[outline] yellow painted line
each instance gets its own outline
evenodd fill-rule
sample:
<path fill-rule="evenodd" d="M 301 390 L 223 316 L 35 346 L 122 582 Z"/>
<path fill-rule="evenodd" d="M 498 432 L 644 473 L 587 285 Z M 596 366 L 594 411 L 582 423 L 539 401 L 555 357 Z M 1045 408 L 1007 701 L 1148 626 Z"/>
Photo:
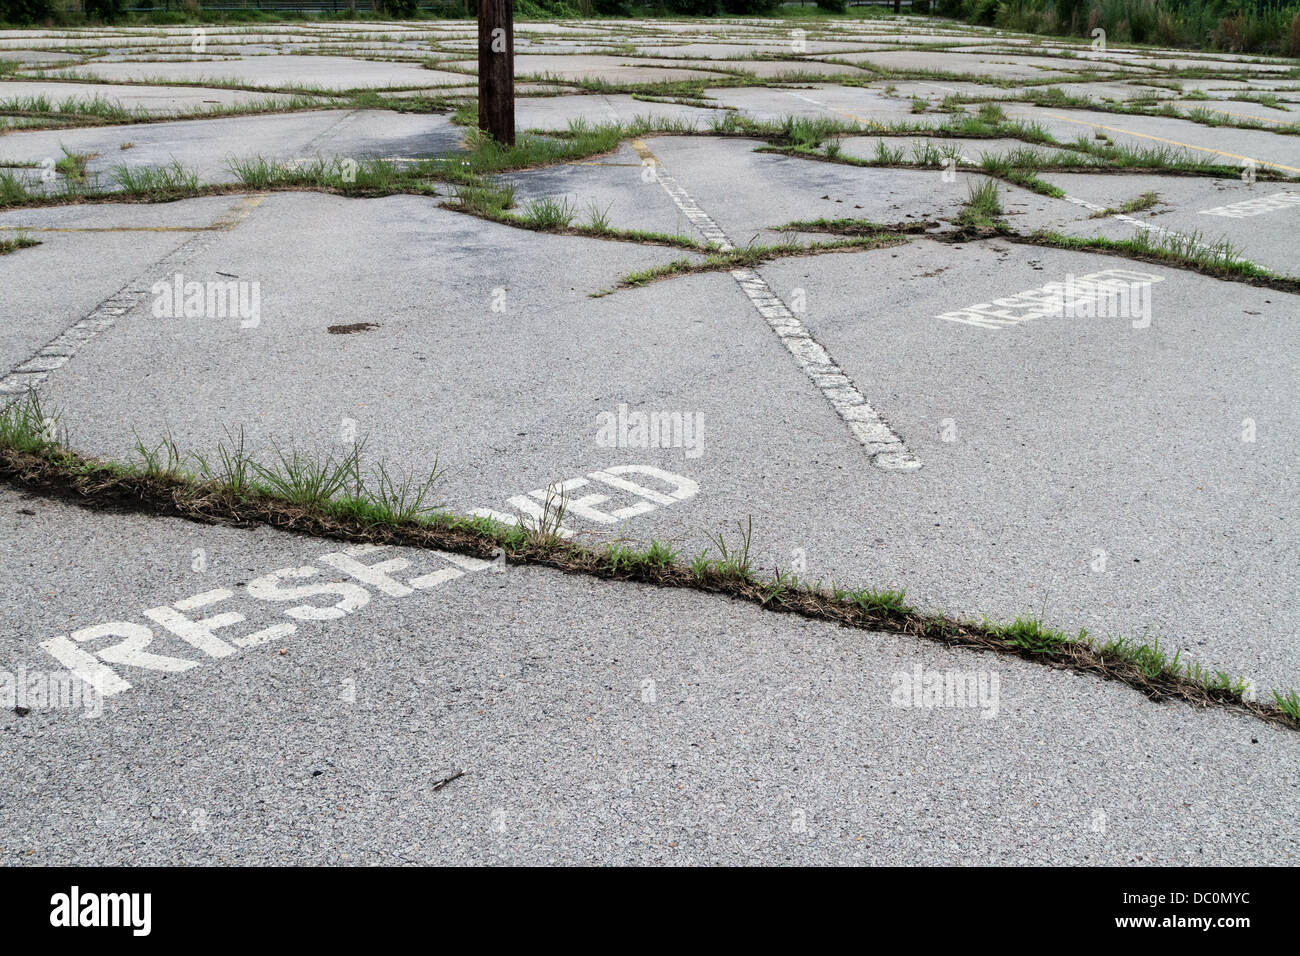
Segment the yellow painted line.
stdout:
<path fill-rule="evenodd" d="M 874 129 L 885 128 L 887 124 L 884 124 L 879 121 L 863 117 L 851 112 L 841 110 L 831 107 L 822 107 L 832 112 L 851 119 L 869 129 Z"/>
<path fill-rule="evenodd" d="M 638 139 L 632 139 L 629 144 L 637 153 L 642 159 L 658 164 L 658 160 L 642 140 Z"/>
<path fill-rule="evenodd" d="M 45 227 L 0 225 L 0 230 L 47 233 L 111 233 L 144 232 L 166 233 L 177 232 L 231 231 L 268 197 L 267 192 L 242 197 L 229 209 L 225 215 L 208 226 L 146 226 L 96 227 Z"/>
<path fill-rule="evenodd" d="M 241 197 L 228 211 L 226 215 L 216 221 L 208 228 L 216 230 L 231 230 L 250 215 L 252 211 L 262 204 L 270 193 L 255 193 Z"/>
<path fill-rule="evenodd" d="M 643 164 L 606 162 L 588 161 L 575 161 L 567 165 L 590 166 L 623 167 L 636 167 Z"/>
<path fill-rule="evenodd" d="M 1266 166 L 1300 174 L 1300 168 L 1258 159 L 1240 154 L 1232 153 L 1173 140 L 1149 134 L 1140 133 L 1111 126 L 1080 120 L 1058 114 L 1045 113 L 1041 115 L 1067 122 L 1154 141 L 1229 158 L 1247 161 L 1259 166 Z"/>

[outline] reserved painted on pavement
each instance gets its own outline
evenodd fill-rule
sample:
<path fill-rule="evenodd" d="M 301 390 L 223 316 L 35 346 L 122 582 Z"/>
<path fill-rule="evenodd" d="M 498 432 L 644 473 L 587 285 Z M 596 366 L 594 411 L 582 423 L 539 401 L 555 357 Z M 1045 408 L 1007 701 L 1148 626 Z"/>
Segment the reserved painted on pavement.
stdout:
<path fill-rule="evenodd" d="M 1229 218 L 1247 218 L 1282 209 L 1293 209 L 1300 206 L 1300 193 L 1290 192 L 1282 192 L 1268 196 L 1251 199 L 1223 206 L 1201 211 L 1200 214 L 1214 215 Z"/>
<path fill-rule="evenodd" d="M 141 620 L 116 620 L 89 626 L 43 641 L 39 645 L 75 676 L 106 698 L 133 687 L 121 670 L 176 674 L 295 634 L 300 622 L 340 621 L 368 606 L 375 597 L 400 600 L 487 568 L 505 569 L 502 554 L 496 562 L 431 549 L 407 552 L 429 562 L 416 569 L 409 557 L 383 557 L 389 546 L 362 544 L 322 554 L 310 564 L 275 569 L 235 587 L 209 588 L 171 603 L 142 610 Z M 546 501 L 564 501 L 566 514 L 601 524 L 621 521 L 694 496 L 700 489 L 694 480 L 648 465 L 620 465 L 508 499 L 518 514 L 478 509 L 473 512 L 507 522 L 537 523 L 545 517 Z M 611 496 L 592 493 L 573 499 L 571 492 L 597 481 L 635 501 L 610 510 L 599 509 Z M 159 632 L 171 639 L 172 647 L 155 647 Z M 290 620 L 267 620 L 267 612 Z M 560 533 L 570 537 L 574 532 L 565 527 Z M 665 489 L 645 486 L 647 480 Z M 248 624 L 260 618 L 262 626 Z"/>
<path fill-rule="evenodd" d="M 1122 269 L 1111 269 L 1077 277 L 1068 275 L 1064 281 L 1049 283 L 1039 288 L 935 316 L 940 319 L 991 329 L 1004 328 L 1044 317 L 1086 318 L 1105 317 L 1134 318 L 1134 327 L 1144 327 L 1150 320 L 1149 285 L 1163 281 L 1161 276 Z"/>

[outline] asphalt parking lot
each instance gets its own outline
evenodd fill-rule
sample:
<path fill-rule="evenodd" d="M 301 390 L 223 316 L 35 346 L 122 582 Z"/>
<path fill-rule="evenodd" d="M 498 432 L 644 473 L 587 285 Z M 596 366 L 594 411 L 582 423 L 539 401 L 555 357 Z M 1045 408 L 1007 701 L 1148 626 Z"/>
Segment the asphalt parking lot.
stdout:
<path fill-rule="evenodd" d="M 0 32 L 1 176 L 0 237 L 38 242 L 0 255 L 0 394 L 21 402 L 33 389 L 79 455 L 127 462 L 161 438 L 210 457 L 236 431 L 263 456 L 289 447 L 328 456 L 356 446 L 404 474 L 439 469 L 438 502 L 454 512 L 536 524 L 556 486 L 568 497 L 564 532 L 592 548 L 666 541 L 688 560 L 749 525 L 756 570 L 901 592 L 921 612 L 1000 622 L 1028 614 L 1066 632 L 1135 639 L 1246 681 L 1251 702 L 1300 688 L 1296 484 L 1300 151 L 1295 64 L 1258 58 L 1079 48 L 917 19 L 822 24 L 797 35 L 779 21 L 518 23 L 518 127 L 534 140 L 569 144 L 599 123 L 625 128 L 599 153 L 486 169 L 482 188 L 509 192 L 515 218 L 469 207 L 463 180 L 478 153 L 461 111 L 474 95 L 473 23 L 283 25 L 248 31 L 186 29 Z M 0 487 L 5 601 L 0 664 L 8 674 L 71 674 L 86 689 L 77 706 L 19 705 L 0 712 L 0 857 L 8 863 L 755 863 L 1294 864 L 1300 854 L 1297 730 L 1235 709 L 1150 699 L 1134 686 L 1042 662 L 767 610 L 726 596 L 413 548 L 368 546 L 269 527 L 234 527 L 56 496 L 10 476 Z M 431 171 L 377 195 L 249 176 L 255 165 Z M 1047 288 L 1101 276 L 1127 284 L 1120 314 L 1062 314 L 1025 307 Z M 968 674 L 981 692 L 969 706 L 912 705 L 913 674 Z M 231 313 L 187 312 L 187 282 L 238 288 Z M 972 227 L 967 218 L 982 188 L 997 195 L 996 227 Z M 185 170 L 187 186 L 139 183 L 164 169 Z M 888 241 L 851 243 L 865 223 L 887 228 Z M 672 418 L 676 429 L 637 430 L 636 415 Z M 1044 106 L 1051 89 L 1080 99 Z"/>

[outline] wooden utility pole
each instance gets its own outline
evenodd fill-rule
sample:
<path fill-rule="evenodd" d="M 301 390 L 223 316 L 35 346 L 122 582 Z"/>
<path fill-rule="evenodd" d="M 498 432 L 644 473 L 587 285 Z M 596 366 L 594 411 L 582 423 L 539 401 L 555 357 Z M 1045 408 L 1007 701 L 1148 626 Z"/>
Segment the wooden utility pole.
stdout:
<path fill-rule="evenodd" d="M 515 143 L 513 47 L 513 0 L 478 0 L 478 126 L 500 143 L 510 145 Z"/>

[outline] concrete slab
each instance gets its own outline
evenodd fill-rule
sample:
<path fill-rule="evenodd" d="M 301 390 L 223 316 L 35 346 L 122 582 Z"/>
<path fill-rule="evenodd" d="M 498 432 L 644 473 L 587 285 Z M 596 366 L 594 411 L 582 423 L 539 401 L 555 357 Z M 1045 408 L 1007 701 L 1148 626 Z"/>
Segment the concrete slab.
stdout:
<path fill-rule="evenodd" d="M 548 198 L 566 203 L 575 215 L 574 223 L 589 223 L 594 213 L 607 218 L 610 225 L 616 229 L 639 230 L 685 236 L 695 243 L 699 241 L 689 220 L 653 179 L 647 179 L 641 158 L 631 146 L 625 144 L 617 151 L 598 159 L 505 175 L 497 178 L 516 186 L 516 206 L 523 208 L 533 201 Z"/>
<path fill-rule="evenodd" d="M 515 58 L 516 77 L 550 78 L 555 77 L 568 80 L 599 79 L 614 83 L 656 83 L 679 80 L 706 79 L 716 77 L 718 66 L 710 69 L 690 68 L 670 60 L 659 61 L 643 58 L 580 55 L 569 56 L 519 54 Z"/>
<path fill-rule="evenodd" d="M 83 316 L 129 282 L 130 278 L 180 245 L 194 233 L 175 231 L 186 227 L 207 228 L 228 211 L 232 201 L 224 196 L 192 201 L 180 214 L 169 207 L 129 206 L 99 206 L 92 211 L 73 207 L 0 213 L 0 238 L 11 238 L 19 229 L 43 245 L 0 258 L 0 282 L 5 291 L 0 308 L 0 361 L 6 371 L 28 358 L 70 325 L 69 315 Z"/>
<path fill-rule="evenodd" d="M 421 86 L 459 85 L 466 82 L 461 74 L 430 70 L 407 63 L 368 61 L 342 57 L 318 56 L 262 56 L 243 59 L 208 62 L 132 62 L 107 63 L 93 62 L 78 67 L 70 73 L 77 78 L 88 75 L 111 82 L 119 80 L 204 83 L 216 80 L 252 87 L 325 89 L 329 90 L 376 89 Z M 69 71 L 53 71 L 55 75 L 67 75 Z"/>
<path fill-rule="evenodd" d="M 705 94 L 723 105 L 734 107 L 744 114 L 758 120 L 777 121 L 789 116 L 817 116 L 851 121 L 866 125 L 876 122 L 923 120 L 911 114 L 911 99 L 884 93 L 884 83 L 877 87 L 843 87 L 825 84 L 800 85 L 796 88 L 708 88 Z"/>
<path fill-rule="evenodd" d="M 221 586 L 246 619 L 229 636 L 277 621 L 294 624 L 296 632 L 216 660 L 167 635 L 155 635 L 153 650 L 195 665 L 171 675 L 121 666 L 132 687 L 100 702 L 101 714 L 39 708 L 4 716 L 10 799 L 0 820 L 0 843 L 14 860 L 27 864 L 735 863 L 1278 863 L 1297 857 L 1300 831 L 1282 799 L 1300 769 L 1288 732 L 1227 715 L 1152 705 L 1130 690 L 1032 665 L 802 622 L 698 595 L 592 582 L 543 571 L 477 572 L 401 599 L 376 594 L 346 621 L 290 622 L 278 606 L 251 598 L 245 586 L 254 576 L 311 562 L 340 546 L 293 536 L 82 512 L 0 491 L 0 525 L 24 543 L 23 559 L 5 561 L 28 626 L 0 638 L 3 657 L 40 675 L 52 667 L 37 641 L 87 623 L 144 620 L 141 611 Z M 894 688 L 915 670 L 967 669 L 998 681 L 997 710 L 891 707 Z M 448 563 L 422 551 L 393 551 L 415 573 Z"/>
<path fill-rule="evenodd" d="M 176 161 L 187 169 L 197 171 L 202 183 L 237 182 L 238 178 L 228 165 L 231 161 L 259 157 L 279 162 L 316 156 L 349 156 L 356 159 L 379 157 L 410 159 L 441 155 L 460 147 L 464 132 L 441 115 L 392 113 L 366 110 L 333 111 L 323 110 L 276 115 L 241 116 L 218 119 L 49 131 L 18 132 L 6 137 L 3 145 L 8 159 L 36 162 L 62 156 L 62 149 L 93 156 L 86 168 L 102 188 L 112 188 L 114 167 L 161 167 Z"/>
<path fill-rule="evenodd" d="M 825 218 L 859 218 L 886 223 L 910 220 L 932 220 L 956 215 L 968 196 L 967 186 L 944 183 L 940 171 L 878 170 L 752 151 L 763 144 L 757 141 L 663 136 L 645 140 L 656 156 L 679 182 L 689 183 L 692 194 L 707 197 L 712 216 L 740 246 L 753 239 L 760 244 L 780 238 L 774 228 L 794 220 Z"/>
<path fill-rule="evenodd" d="M 687 275 L 597 297 L 627 274 L 695 255 L 671 248 L 532 232 L 448 211 L 436 196 L 361 199 L 288 192 L 151 204 L 89 204 L 0 212 L 0 237 L 23 227 L 44 244 L 0 257 L 0 359 L 7 374 L 70 326 L 81 331 L 29 375 L 83 452 L 129 459 L 139 435 L 210 453 L 229 426 L 265 457 L 276 443 L 341 452 L 356 434 L 400 472 L 445 468 L 437 498 L 450 509 L 523 516 L 556 480 L 596 489 L 598 471 L 623 465 L 684 494 L 655 501 L 622 487 L 573 507 L 567 525 L 585 543 L 663 539 L 691 558 L 751 517 L 755 566 L 848 585 L 900 589 L 920 608 L 1004 620 L 1029 611 L 1057 627 L 1152 640 L 1187 660 L 1250 678 L 1261 693 L 1299 686 L 1294 451 L 1297 441 L 1295 296 L 1160 266 L 1008 242 L 935 242 L 784 259 L 744 270 Z M 0 715 L 0 849 L 20 863 L 299 863 L 1277 863 L 1299 856 L 1292 733 L 1240 715 L 1153 704 L 1132 690 L 1025 662 L 796 620 L 702 594 L 605 583 L 533 569 L 475 570 L 398 598 L 367 590 L 357 612 L 334 621 L 298 621 L 251 583 L 278 569 L 314 566 L 339 543 L 75 508 L 0 486 L 0 562 L 13 608 L 0 632 L 0 670 L 57 668 L 43 641 L 212 592 L 246 618 L 230 636 L 294 622 L 220 658 L 155 629 L 153 649 L 176 660 L 113 660 L 126 682 L 95 717 L 43 707 Z M 980 175 L 854 167 L 755 151 L 758 141 L 660 135 L 581 162 L 509 174 L 521 204 L 543 196 L 605 211 L 613 225 L 761 244 L 794 219 L 938 220 L 956 216 Z M 420 69 L 413 58 L 471 50 L 472 22 L 318 23 L 213 31 L 206 61 L 185 62 L 189 30 L 0 31 L 3 51 L 106 50 L 88 69 L 171 73 L 173 86 L 5 81 L 0 91 L 88 89 L 157 109 L 184 108 L 211 88 L 183 86 L 201 70 L 231 69 L 241 84 L 472 90 L 473 76 Z M 442 116 L 340 110 L 5 134 L 0 159 L 39 161 L 62 148 L 97 153 L 90 170 L 178 161 L 222 182 L 227 156 L 429 156 L 456 149 L 464 132 Z M 1195 178 L 1044 173 L 1078 203 L 1001 188 L 1012 225 L 1123 238 L 1139 226 L 1088 213 L 1152 190 L 1164 201 L 1138 218 L 1152 226 L 1225 235 L 1267 266 L 1294 272 L 1290 185 Z M 783 62 L 725 59 L 739 50 L 783 54 L 791 23 L 758 20 L 520 23 L 522 63 L 626 82 Z M 914 20 L 806 22 L 813 50 L 1038 80 L 1099 61 L 1053 54 L 1068 44 Z M 911 113 L 911 97 L 1015 92 L 944 78 L 839 86 L 832 74 L 818 84 L 709 90 L 716 103 L 767 119 L 801 116 L 874 122 L 944 117 Z M 1296 138 L 1168 120 L 1012 107 L 1071 140 L 1096 118 L 1122 144 L 1180 142 L 1208 157 L 1242 153 L 1285 164 Z M 521 98 L 521 129 L 657 115 L 709 122 L 719 111 L 611 94 Z M 1133 280 L 1127 314 L 1019 314 L 994 302 L 1114 269 Z M 895 689 L 919 668 L 998 678 L 1000 697 L 966 709 L 893 707 Z M 188 280 L 256 289 L 256 313 L 171 319 L 160 307 Z M 694 424 L 689 441 L 608 440 L 601 420 L 628 410 L 678 415 Z M 1144 51 L 1107 80 L 1067 88 L 1121 98 L 1162 73 L 1163 54 Z M 437 553 L 401 550 L 412 575 L 458 567 Z M 890 439 L 919 470 L 887 470 L 873 448 Z M 935 140 L 967 151 L 1019 149 L 1009 141 Z M 1264 72 L 1256 83 L 1215 80 L 1219 93 L 1284 85 Z M 866 135 L 840 144 L 849 156 L 875 151 Z M 1219 99 L 1211 107 L 1290 115 Z"/>
<path fill-rule="evenodd" d="M 1115 206 L 1149 191 L 1159 194 L 1162 203 L 1154 209 L 1134 214 L 1137 219 L 1186 235 L 1199 234 L 1207 244 L 1227 239 L 1243 257 L 1284 275 L 1300 275 L 1300 251 L 1292 240 L 1300 215 L 1300 191 L 1293 184 L 1184 177 L 1135 176 L 1119 177 L 1082 174 L 1047 174 L 1044 178 L 1073 194 L 1104 206 Z"/>
<path fill-rule="evenodd" d="M 1120 115 L 1084 110 L 1070 110 L 1008 104 L 1005 108 L 1008 116 L 1039 122 L 1059 140 L 1067 141 L 1101 132 L 1108 134 L 1119 144 L 1136 148 L 1170 148 L 1184 151 L 1204 160 L 1237 165 L 1249 159 L 1261 164 L 1266 163 L 1289 175 L 1300 175 L 1300 138 L 1263 131 L 1225 127 L 1210 127 L 1187 120 L 1158 117 Z"/>
<path fill-rule="evenodd" d="M 521 98 L 516 103 L 516 125 L 518 129 L 565 130 L 571 121 L 580 120 L 597 123 L 608 122 L 622 122 L 630 125 L 639 117 L 657 117 L 693 123 L 700 129 L 708 129 L 712 117 L 724 115 L 722 109 L 711 109 L 677 103 L 639 99 L 627 94 L 584 94 Z"/>
<path fill-rule="evenodd" d="M 5 100 L 42 96 L 56 104 L 73 99 L 87 100 L 102 99 L 129 109 L 161 114 L 200 112 L 252 103 L 289 102 L 292 95 L 218 88 L 133 85 L 119 86 L 95 83 L 56 83 L 33 81 L 29 82 L 8 82 L 0 86 L 0 95 Z"/>
<path fill-rule="evenodd" d="M 1076 61 L 1058 58 L 1013 56 L 1002 54 L 981 54 L 933 50 L 919 51 L 898 50 L 857 54 L 842 54 L 838 58 L 861 65 L 872 65 L 888 69 L 911 70 L 930 70 L 941 73 L 986 75 L 1007 79 L 1048 79 L 1071 75 L 1084 68 L 1096 68 L 1096 64 L 1083 66 Z M 1124 68 L 1110 67 L 1116 71 Z"/>

